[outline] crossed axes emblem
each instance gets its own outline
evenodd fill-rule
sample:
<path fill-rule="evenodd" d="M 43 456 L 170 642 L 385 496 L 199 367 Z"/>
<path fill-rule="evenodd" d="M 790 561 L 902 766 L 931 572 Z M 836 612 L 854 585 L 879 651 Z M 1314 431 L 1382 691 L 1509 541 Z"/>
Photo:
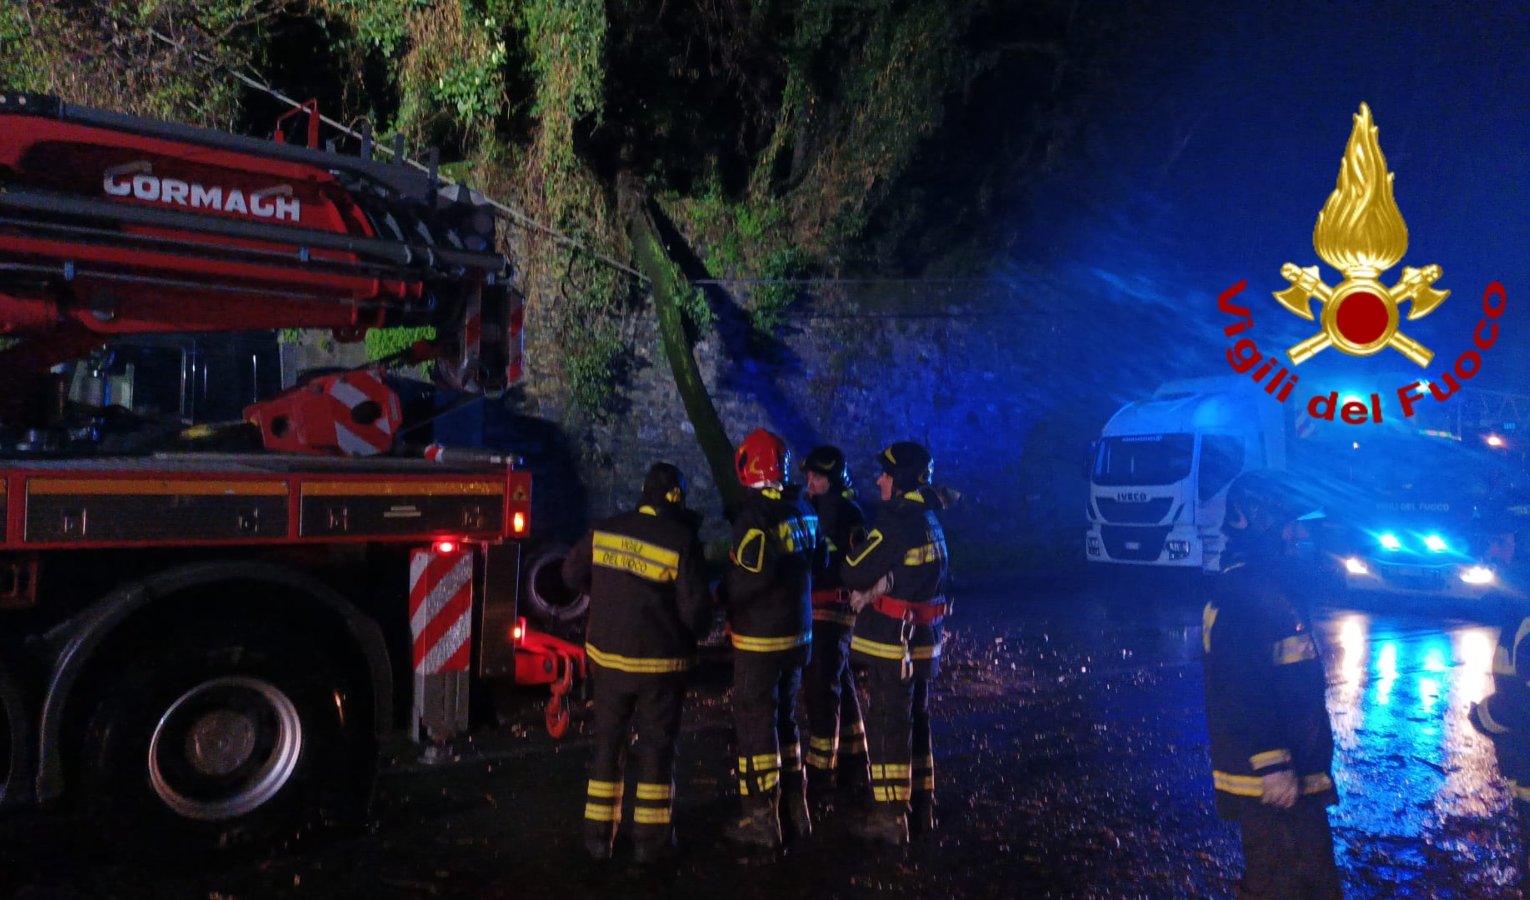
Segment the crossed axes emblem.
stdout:
<path fill-rule="evenodd" d="M 1289 348 L 1287 352 L 1293 364 L 1299 365 L 1331 345 L 1351 355 L 1371 355 L 1390 345 L 1422 368 L 1427 366 L 1433 357 L 1433 351 L 1398 331 L 1401 303 L 1410 302 L 1409 321 L 1428 315 L 1448 297 L 1450 290 L 1436 290 L 1432 284 L 1443 275 L 1439 265 L 1429 265 L 1422 268 L 1404 267 L 1400 281 L 1388 289 L 1373 277 L 1352 272 L 1334 289 L 1323 283 L 1317 266 L 1302 268 L 1287 262 L 1280 272 L 1292 287 L 1274 293 L 1275 298 L 1292 313 L 1310 321 L 1320 321 L 1323 331 Z M 1313 298 L 1323 304 L 1320 317 L 1314 315 L 1309 304 Z M 1348 304 L 1353 312 L 1341 322 L 1340 312 Z M 1385 321 L 1378 329 L 1379 315 L 1384 315 Z"/>

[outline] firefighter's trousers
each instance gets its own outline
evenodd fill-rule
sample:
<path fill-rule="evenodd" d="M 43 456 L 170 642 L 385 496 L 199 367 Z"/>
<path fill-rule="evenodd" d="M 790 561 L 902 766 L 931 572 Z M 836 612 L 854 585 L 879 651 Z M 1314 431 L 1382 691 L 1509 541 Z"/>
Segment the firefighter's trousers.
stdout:
<path fill-rule="evenodd" d="M 733 710 L 738 750 L 738 781 L 740 794 L 746 816 L 758 806 L 777 804 L 783 780 L 789 788 L 802 779 L 802 759 L 795 706 L 800 687 L 805 654 L 801 648 L 783 652 L 752 652 L 734 648 Z"/>
<path fill-rule="evenodd" d="M 867 664 L 869 712 L 866 721 L 873 798 L 878 808 L 906 814 L 912 802 L 934 805 L 935 778 L 929 712 L 929 679 L 917 673 L 905 681 L 900 661 L 877 660 Z"/>
<path fill-rule="evenodd" d="M 669 841 L 673 794 L 673 767 L 686 679 L 685 673 L 635 674 L 590 664 L 594 699 L 594 756 L 590 770 L 585 811 L 586 837 L 611 841 L 622 818 L 625 792 L 624 773 L 630 733 L 635 731 L 636 740 L 631 742 L 637 778 L 631 804 L 634 844 L 658 846 Z"/>
<path fill-rule="evenodd" d="M 1336 900 L 1343 897 L 1341 876 L 1336 866 L 1332 835 L 1326 807 L 1309 797 L 1300 799 L 1293 809 L 1285 810 L 1259 804 L 1238 819 L 1245 862 L 1244 874 L 1237 887 L 1238 896 L 1248 898 L 1279 898 L 1300 897 L 1315 900 Z"/>
<path fill-rule="evenodd" d="M 812 658 L 804 672 L 804 699 L 809 727 L 809 744 L 805 760 L 816 781 L 821 773 L 826 778 L 839 767 L 847 772 L 859 770 L 854 781 L 864 785 L 867 749 L 865 731 L 854 676 L 849 664 L 849 650 L 852 629 L 849 625 L 814 619 Z"/>

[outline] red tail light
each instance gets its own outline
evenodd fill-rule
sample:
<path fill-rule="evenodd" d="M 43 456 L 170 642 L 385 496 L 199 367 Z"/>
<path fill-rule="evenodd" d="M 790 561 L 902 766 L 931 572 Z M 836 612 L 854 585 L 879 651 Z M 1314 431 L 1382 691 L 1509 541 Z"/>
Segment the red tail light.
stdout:
<path fill-rule="evenodd" d="M 458 542 L 451 540 L 438 540 L 433 546 L 434 552 L 439 555 L 449 555 L 455 553 L 460 548 Z"/>

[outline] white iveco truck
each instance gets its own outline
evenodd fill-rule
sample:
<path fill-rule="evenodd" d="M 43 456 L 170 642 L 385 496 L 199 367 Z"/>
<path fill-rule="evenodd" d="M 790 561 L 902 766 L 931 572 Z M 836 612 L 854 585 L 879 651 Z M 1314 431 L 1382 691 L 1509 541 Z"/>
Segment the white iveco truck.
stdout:
<path fill-rule="evenodd" d="M 1286 440 L 1282 406 L 1245 377 L 1190 379 L 1165 383 L 1147 400 L 1127 403 L 1108 420 L 1093 452 L 1087 508 L 1086 556 L 1090 562 L 1219 569 L 1226 491 L 1237 474 L 1253 469 L 1286 467 Z"/>

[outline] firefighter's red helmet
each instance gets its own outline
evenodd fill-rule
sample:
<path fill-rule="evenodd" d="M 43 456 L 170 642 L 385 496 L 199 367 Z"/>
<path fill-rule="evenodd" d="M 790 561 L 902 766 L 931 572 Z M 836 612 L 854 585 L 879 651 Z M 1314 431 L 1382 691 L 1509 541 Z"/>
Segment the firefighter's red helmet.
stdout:
<path fill-rule="evenodd" d="M 749 434 L 738 447 L 735 456 L 736 472 L 741 485 L 750 487 L 769 482 L 782 483 L 790 467 L 790 454 L 784 441 L 777 435 L 763 428 L 759 428 Z"/>

